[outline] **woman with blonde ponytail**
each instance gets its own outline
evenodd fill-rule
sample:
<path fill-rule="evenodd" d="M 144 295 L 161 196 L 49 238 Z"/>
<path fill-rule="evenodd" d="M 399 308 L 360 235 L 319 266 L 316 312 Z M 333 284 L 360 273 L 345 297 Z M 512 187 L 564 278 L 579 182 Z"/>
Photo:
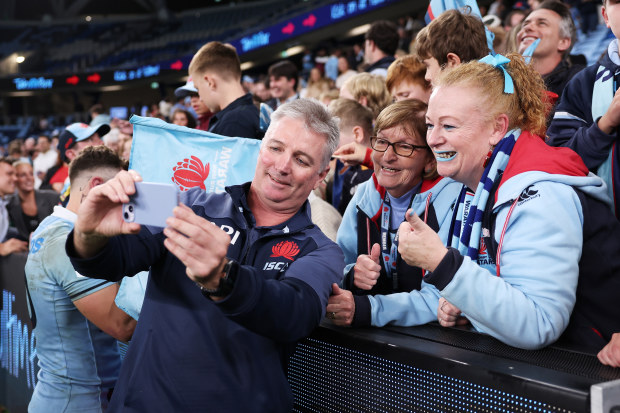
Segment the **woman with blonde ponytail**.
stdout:
<path fill-rule="evenodd" d="M 540 348 L 561 339 L 586 351 L 598 352 L 615 331 L 620 331 L 620 281 L 618 275 L 620 267 L 620 229 L 606 202 L 605 188 L 601 179 L 590 173 L 577 154 L 566 148 L 551 148 L 537 135 L 544 132 L 546 107 L 543 102 L 544 86 L 541 77 L 515 53 L 506 57 L 498 55 L 467 63 L 446 72 L 438 80 L 431 96 L 427 113 L 427 141 L 436 159 L 438 173 L 464 184 L 452 215 L 451 235 L 446 247 L 432 230 L 413 213 L 407 212 L 408 220 L 399 228 L 399 252 L 407 263 L 427 270 L 424 282 L 435 286 L 442 296 L 437 311 L 438 320 L 444 327 L 470 322 L 476 330 L 489 334 L 512 346 L 531 349 Z"/>

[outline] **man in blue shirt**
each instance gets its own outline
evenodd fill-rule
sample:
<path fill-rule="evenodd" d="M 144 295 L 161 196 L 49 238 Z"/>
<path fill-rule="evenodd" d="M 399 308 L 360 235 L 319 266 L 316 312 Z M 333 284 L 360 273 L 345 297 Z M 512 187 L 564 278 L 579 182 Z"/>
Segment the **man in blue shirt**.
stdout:
<path fill-rule="evenodd" d="M 65 241 L 77 217 L 76 213 L 81 202 L 91 189 L 113 177 L 121 168 L 121 159 L 105 146 L 87 147 L 72 161 L 69 174 L 73 190 L 66 208 L 56 206 L 53 214 L 45 219 L 33 234 L 30 252 L 25 268 L 28 288 L 34 309 L 33 320 L 40 369 L 37 383 L 29 407 L 29 413 L 46 412 L 100 412 L 105 409 L 117 378 L 121 363 L 116 340 L 128 341 L 137 323 L 114 304 L 114 299 L 118 290 L 118 284 L 82 276 L 74 270 L 65 252 Z"/>

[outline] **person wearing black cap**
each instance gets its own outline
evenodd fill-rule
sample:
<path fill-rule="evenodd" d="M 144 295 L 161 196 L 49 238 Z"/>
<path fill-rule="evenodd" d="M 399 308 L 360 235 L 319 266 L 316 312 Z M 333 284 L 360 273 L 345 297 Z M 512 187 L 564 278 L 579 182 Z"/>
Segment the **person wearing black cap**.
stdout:
<path fill-rule="evenodd" d="M 192 109 L 197 116 L 197 125 L 194 127 L 199 130 L 207 131 L 209 128 L 210 119 L 214 115 L 200 98 L 191 76 L 187 80 L 186 84 L 180 87 L 175 90 L 175 96 L 178 98 L 184 98 L 190 95 Z"/>
<path fill-rule="evenodd" d="M 107 134 L 110 130 L 109 124 L 101 124 L 95 127 L 92 127 L 84 123 L 74 123 L 66 127 L 59 137 L 58 150 L 63 161 L 69 164 L 85 147 L 92 146 L 103 145 L 101 137 Z"/>
<path fill-rule="evenodd" d="M 95 126 L 90 126 L 84 123 L 74 123 L 66 127 L 67 128 L 59 135 L 58 151 L 63 163 L 68 164 L 86 147 L 93 146 L 104 145 L 101 137 L 107 134 L 110 130 L 109 124 L 102 124 Z M 61 192 L 60 201 L 64 207 L 68 201 L 70 193 L 70 188 L 69 179 L 67 179 Z"/>

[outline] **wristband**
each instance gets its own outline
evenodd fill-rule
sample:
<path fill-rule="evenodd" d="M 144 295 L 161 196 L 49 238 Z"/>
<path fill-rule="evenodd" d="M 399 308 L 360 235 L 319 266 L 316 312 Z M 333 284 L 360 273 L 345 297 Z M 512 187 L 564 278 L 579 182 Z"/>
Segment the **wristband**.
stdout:
<path fill-rule="evenodd" d="M 220 283 L 216 289 L 209 289 L 202 286 L 198 284 L 200 288 L 203 295 L 208 298 L 213 297 L 225 297 L 229 295 L 232 291 L 236 278 L 236 261 L 227 259 L 227 262 L 224 267 L 222 272 L 224 272 L 224 277 L 220 278 Z"/>

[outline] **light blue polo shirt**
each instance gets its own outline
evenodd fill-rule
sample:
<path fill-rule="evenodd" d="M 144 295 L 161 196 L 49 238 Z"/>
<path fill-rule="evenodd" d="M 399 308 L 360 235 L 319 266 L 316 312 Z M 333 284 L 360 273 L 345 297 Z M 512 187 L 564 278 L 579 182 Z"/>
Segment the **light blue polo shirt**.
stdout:
<path fill-rule="evenodd" d="M 28 287 L 36 315 L 37 322 L 34 332 L 40 369 L 36 386 L 29 407 L 29 412 L 100 412 L 107 404 L 106 395 L 117 379 L 121 362 L 116 340 L 102 331 L 83 316 L 72 302 L 114 284 L 107 281 L 80 276 L 73 268 L 65 252 L 65 242 L 74 225 L 77 216 L 72 212 L 57 205 L 52 215 L 43 220 L 31 238 L 30 250 L 25 269 Z"/>

